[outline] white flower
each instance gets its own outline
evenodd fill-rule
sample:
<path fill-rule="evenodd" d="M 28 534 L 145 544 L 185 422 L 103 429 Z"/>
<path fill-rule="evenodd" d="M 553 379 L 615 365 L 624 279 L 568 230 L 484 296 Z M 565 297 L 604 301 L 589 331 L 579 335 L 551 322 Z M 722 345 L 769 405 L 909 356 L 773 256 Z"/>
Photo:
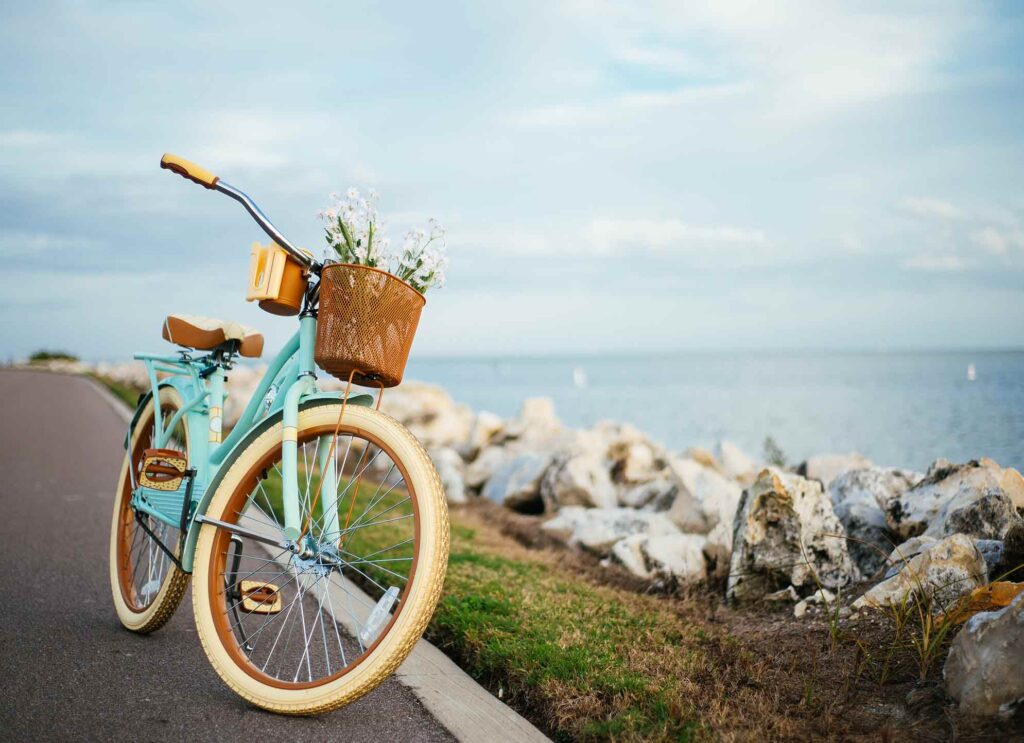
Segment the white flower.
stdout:
<path fill-rule="evenodd" d="M 352 263 L 385 269 L 409 283 L 421 293 L 431 288 L 444 286 L 448 260 L 445 250 L 445 229 L 436 219 L 430 219 L 427 228 L 414 228 L 404 234 L 400 251 L 392 253 L 386 224 L 378 217 L 377 204 L 380 198 L 377 190 L 369 189 L 366 198 L 361 197 L 359 190 L 353 187 L 346 190 L 344 201 L 336 191 L 330 194 L 332 205 L 318 212 L 318 216 L 325 224 L 325 233 L 333 258 Z"/>

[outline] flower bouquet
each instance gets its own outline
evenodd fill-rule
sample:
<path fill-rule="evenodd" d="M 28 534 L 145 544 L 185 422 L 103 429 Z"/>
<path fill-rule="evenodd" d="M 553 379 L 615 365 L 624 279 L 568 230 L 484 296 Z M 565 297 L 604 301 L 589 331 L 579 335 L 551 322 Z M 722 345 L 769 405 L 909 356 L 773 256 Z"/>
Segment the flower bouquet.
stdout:
<path fill-rule="evenodd" d="M 326 226 L 326 235 L 329 248 L 328 260 L 335 259 L 343 263 L 381 269 L 407 283 L 422 294 L 432 287 L 443 288 L 448 260 L 445 250 L 445 230 L 436 219 L 429 219 L 428 229 L 418 228 L 406 232 L 400 252 L 392 252 L 384 224 L 379 218 L 377 208 L 379 194 L 371 189 L 367 197 L 362 197 L 356 188 L 350 188 L 343 199 L 336 193 L 331 194 L 332 204 L 318 214 Z"/>
<path fill-rule="evenodd" d="M 321 274 L 319 311 L 315 357 L 319 366 L 335 376 L 369 386 L 390 387 L 400 384 L 428 289 L 444 286 L 447 263 L 443 227 L 435 220 L 430 220 L 428 229 L 413 229 L 406 234 L 400 252 L 393 252 L 376 207 L 378 196 L 372 190 L 366 199 L 355 189 L 349 189 L 344 199 L 332 193 L 332 205 L 319 213 L 325 223 L 328 251 Z"/>

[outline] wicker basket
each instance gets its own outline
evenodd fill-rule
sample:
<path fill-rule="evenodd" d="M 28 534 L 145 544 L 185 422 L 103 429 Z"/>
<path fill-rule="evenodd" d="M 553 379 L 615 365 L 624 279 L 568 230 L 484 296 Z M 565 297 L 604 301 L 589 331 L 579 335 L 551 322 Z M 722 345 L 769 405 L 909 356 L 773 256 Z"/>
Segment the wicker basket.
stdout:
<path fill-rule="evenodd" d="M 374 268 L 349 264 L 331 264 L 323 267 L 320 284 L 320 304 L 315 349 L 315 360 L 321 368 L 340 379 L 347 380 L 353 371 L 353 382 L 366 386 L 392 387 L 400 384 L 423 306 L 426 298 L 407 283 L 384 271 Z"/>

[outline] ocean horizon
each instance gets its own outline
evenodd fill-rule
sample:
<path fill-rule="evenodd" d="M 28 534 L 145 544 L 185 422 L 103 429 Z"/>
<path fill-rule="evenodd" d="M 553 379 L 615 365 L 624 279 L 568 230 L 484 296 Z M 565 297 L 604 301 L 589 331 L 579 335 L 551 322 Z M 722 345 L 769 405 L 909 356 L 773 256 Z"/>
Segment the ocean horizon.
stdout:
<path fill-rule="evenodd" d="M 414 350 L 405 378 L 444 386 L 456 401 L 506 417 L 513 416 L 527 397 L 550 397 L 562 422 L 573 427 L 587 427 L 603 419 L 630 423 L 673 451 L 731 440 L 757 459 L 763 457 L 765 440 L 770 436 L 793 465 L 814 454 L 859 452 L 880 465 L 923 470 L 938 457 L 960 462 L 988 456 L 1003 465 L 1024 469 L 1024 349 L 991 350 L 709 350 L 638 354 L 619 353 L 499 356 L 417 357 Z"/>

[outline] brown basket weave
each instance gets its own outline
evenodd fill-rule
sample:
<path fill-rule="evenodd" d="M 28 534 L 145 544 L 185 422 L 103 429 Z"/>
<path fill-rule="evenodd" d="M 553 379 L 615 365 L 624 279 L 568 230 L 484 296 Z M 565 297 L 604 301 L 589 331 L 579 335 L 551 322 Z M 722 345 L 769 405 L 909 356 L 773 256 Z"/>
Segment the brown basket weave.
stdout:
<path fill-rule="evenodd" d="M 361 385 L 391 387 L 400 384 L 423 306 L 426 298 L 407 283 L 380 269 L 348 264 L 331 264 L 323 267 L 320 283 L 320 304 L 315 349 L 315 360 L 322 369 L 346 381 L 354 370 L 353 382 Z"/>

